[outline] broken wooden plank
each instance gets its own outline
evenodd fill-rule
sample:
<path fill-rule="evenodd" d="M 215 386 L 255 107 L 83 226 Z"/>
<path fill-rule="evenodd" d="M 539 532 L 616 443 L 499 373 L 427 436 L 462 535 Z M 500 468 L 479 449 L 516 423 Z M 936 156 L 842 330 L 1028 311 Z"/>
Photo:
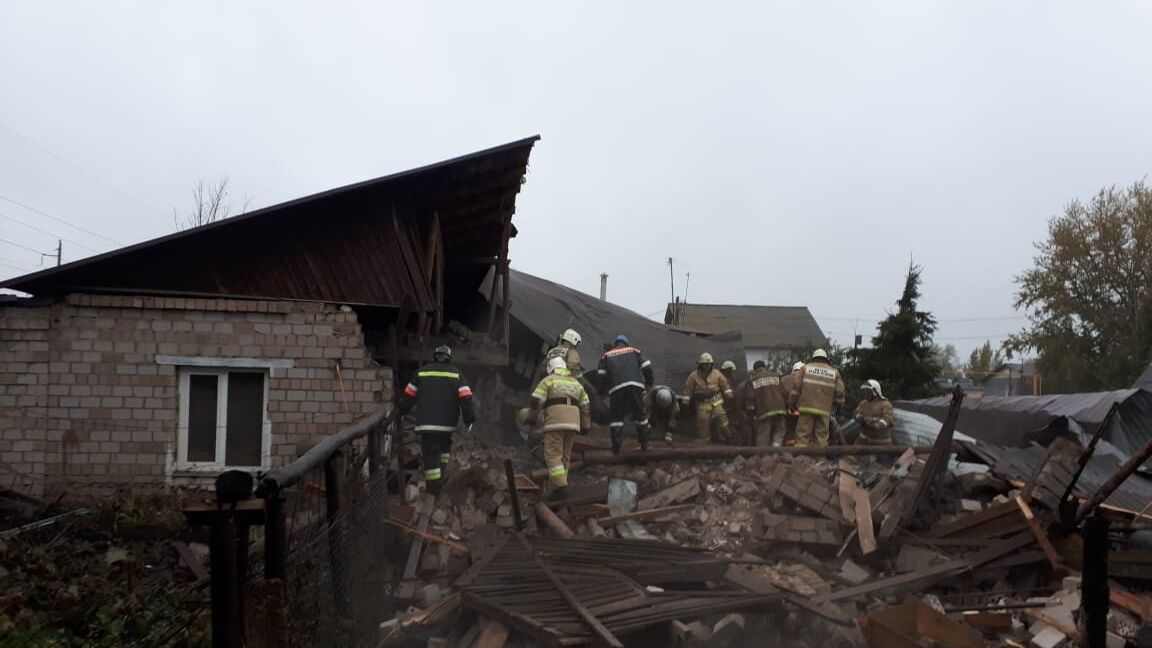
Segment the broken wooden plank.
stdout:
<path fill-rule="evenodd" d="M 403 575 L 403 582 L 398 592 L 399 599 L 411 599 L 415 593 L 415 584 L 416 572 L 418 568 L 423 550 L 424 540 L 421 534 L 425 534 L 435 507 L 435 496 L 426 493 L 422 506 L 417 526 L 418 533 L 412 542 Z"/>
<path fill-rule="evenodd" d="M 652 494 L 640 499 L 637 503 L 637 509 L 642 510 L 665 508 L 697 496 L 700 492 L 700 480 L 698 476 L 694 476 L 672 484 Z"/>
<path fill-rule="evenodd" d="M 854 464 L 850 459 L 845 457 L 840 459 L 838 463 L 838 484 L 839 500 L 842 514 L 846 520 L 852 520 L 855 516 L 855 500 L 854 493 L 857 482 L 853 469 Z"/>
<path fill-rule="evenodd" d="M 589 628 L 594 636 L 598 638 L 602 643 L 614 648 L 624 648 L 623 644 L 586 608 L 553 571 L 549 565 L 539 557 L 538 553 L 532 547 L 522 533 L 517 533 L 516 536 L 519 542 L 528 553 L 541 571 L 548 577 L 556 591 L 562 596 L 572 611 L 576 613 Z"/>
<path fill-rule="evenodd" d="M 969 613 L 962 614 L 962 619 L 969 625 L 981 631 L 994 634 L 1010 632 L 1013 626 L 1012 621 L 1012 614 L 1008 612 L 983 611 L 979 612 Z"/>
<path fill-rule="evenodd" d="M 607 451 L 596 451 L 583 453 L 583 465 L 598 465 L 693 460 L 729 460 L 738 457 L 746 457 L 768 455 L 817 456 L 837 457 L 846 456 L 898 456 L 910 449 L 917 454 L 926 454 L 932 451 L 932 446 L 906 446 L 852 445 L 851 446 L 803 447 L 796 446 L 772 447 L 710 446 L 660 449 L 643 452 L 629 452 L 619 455 L 614 455 Z"/>
<path fill-rule="evenodd" d="M 597 519 L 600 525 L 614 524 L 626 520 L 634 520 L 649 519 L 666 515 L 685 511 L 694 508 L 696 504 L 682 504 L 660 508 L 635 511 L 630 513 Z"/>
<path fill-rule="evenodd" d="M 1101 504 L 1129 477 L 1152 456 L 1152 439 L 1137 453 L 1133 455 L 1085 502 L 1077 509 L 1075 518 L 1077 523 L 1081 522 Z"/>
<path fill-rule="evenodd" d="M 878 546 L 874 532 L 872 514 L 868 492 L 862 488 L 856 487 L 854 493 L 855 504 L 854 509 L 856 524 L 856 528 L 862 554 L 867 555 L 877 550 Z"/>
<path fill-rule="evenodd" d="M 383 522 L 401 529 L 406 532 L 431 542 L 447 546 L 454 554 L 462 556 L 467 555 L 471 552 L 467 546 L 448 539 L 437 533 L 428 531 L 422 532 L 417 528 L 401 521 L 391 518 L 383 518 Z"/>
<path fill-rule="evenodd" d="M 935 528 L 929 538 L 943 538 L 954 535 L 968 529 L 1016 512 L 1019 508 L 1012 502 L 1004 502 L 990 507 L 981 511 L 964 516 L 951 523 Z"/>
<path fill-rule="evenodd" d="M 1038 610 L 1025 608 L 1021 610 L 1021 614 L 1052 627 L 1064 634 L 1077 645 L 1084 645 L 1081 635 L 1077 629 L 1062 622 Z"/>
<path fill-rule="evenodd" d="M 1041 527 L 1028 503 L 1021 496 L 1016 496 L 1014 499 L 1028 526 L 1031 532 L 1044 552 L 1053 569 L 1058 571 L 1062 568 L 1059 554 L 1052 544 L 1045 530 Z"/>

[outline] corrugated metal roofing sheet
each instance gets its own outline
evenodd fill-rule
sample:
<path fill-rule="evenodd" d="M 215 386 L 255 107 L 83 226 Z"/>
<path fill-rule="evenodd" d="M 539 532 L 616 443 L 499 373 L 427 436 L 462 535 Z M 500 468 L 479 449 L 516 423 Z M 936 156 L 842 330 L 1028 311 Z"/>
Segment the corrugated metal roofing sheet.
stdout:
<path fill-rule="evenodd" d="M 801 348 L 825 346 L 827 339 L 807 307 L 796 306 L 719 305 L 709 304 L 669 304 L 665 321 L 678 327 L 712 333 L 739 331 L 747 348 L 771 348 L 790 347 Z M 670 318 L 674 309 L 680 314 L 674 323 Z"/>

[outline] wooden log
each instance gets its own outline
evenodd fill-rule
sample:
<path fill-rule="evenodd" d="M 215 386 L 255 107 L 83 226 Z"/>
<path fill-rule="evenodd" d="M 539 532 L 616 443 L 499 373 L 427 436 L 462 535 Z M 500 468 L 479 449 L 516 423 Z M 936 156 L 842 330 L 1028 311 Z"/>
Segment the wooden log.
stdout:
<path fill-rule="evenodd" d="M 673 448 L 635 452 L 617 455 L 602 451 L 585 452 L 582 458 L 585 465 L 598 465 L 693 460 L 723 460 L 745 457 L 765 455 L 820 456 L 832 457 L 873 455 L 878 456 L 901 455 L 910 449 L 917 454 L 926 454 L 932 451 L 932 446 L 863 446 L 848 446 L 810 447 L 766 447 L 720 446 Z"/>
<path fill-rule="evenodd" d="M 538 502 L 535 508 L 537 518 L 542 522 L 554 533 L 559 537 L 566 539 L 571 539 L 575 537 L 575 533 L 555 514 L 547 504 L 543 502 Z"/>
<path fill-rule="evenodd" d="M 502 623 L 491 619 L 484 618 L 479 635 L 474 643 L 470 645 L 474 648 L 503 648 L 509 636 L 509 628 Z"/>
<path fill-rule="evenodd" d="M 695 504 L 684 504 L 660 508 L 643 510 L 615 516 L 600 518 L 597 520 L 601 525 L 614 524 L 626 520 L 631 520 L 648 519 L 665 515 L 684 511 L 695 507 Z"/>
<path fill-rule="evenodd" d="M 586 524 L 593 537 L 598 538 L 605 538 L 608 536 L 595 517 L 590 517 L 586 519 Z"/>
<path fill-rule="evenodd" d="M 856 487 L 854 494 L 855 504 L 854 511 L 857 531 L 860 547 L 863 555 L 867 555 L 877 550 L 878 546 L 873 525 L 872 511 L 868 492 L 862 488 Z"/>

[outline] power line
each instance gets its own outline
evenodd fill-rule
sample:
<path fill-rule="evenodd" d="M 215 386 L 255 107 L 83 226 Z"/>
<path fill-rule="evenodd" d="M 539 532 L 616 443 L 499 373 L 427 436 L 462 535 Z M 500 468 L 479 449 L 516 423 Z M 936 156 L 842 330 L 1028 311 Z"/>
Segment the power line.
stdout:
<path fill-rule="evenodd" d="M 90 247 L 59 235 L 50 231 L 38 227 L 12 217 L 0 211 L 0 217 L 24 226 L 39 232 L 68 242 L 72 245 L 85 249 L 94 253 L 99 253 L 99 250 Z"/>
<path fill-rule="evenodd" d="M 85 169 L 41 145 L 31 138 L 5 124 L 0 123 L 1 127 L 27 142 L 42 152 L 71 168 L 94 179 L 108 188 L 130 199 L 149 210 L 158 213 L 162 211 L 131 194 L 105 180 L 101 177 Z"/>
<path fill-rule="evenodd" d="M 40 251 L 16 242 L 8 240 L 9 239 L 0 238 L 0 242 L 8 243 L 8 244 L 22 249 L 36 254 L 42 254 Z"/>
<path fill-rule="evenodd" d="M 11 203 L 28 210 L 84 232 L 117 246 L 122 246 L 123 244 L 109 238 L 98 233 L 73 223 L 65 219 L 53 215 L 8 197 L 0 194 L 0 200 L 4 200 Z"/>
<path fill-rule="evenodd" d="M 0 266 L 4 266 L 10 268 L 22 271 L 34 270 L 35 268 L 31 266 L 22 265 L 14 263 L 10 263 L 8 259 L 0 259 Z"/>

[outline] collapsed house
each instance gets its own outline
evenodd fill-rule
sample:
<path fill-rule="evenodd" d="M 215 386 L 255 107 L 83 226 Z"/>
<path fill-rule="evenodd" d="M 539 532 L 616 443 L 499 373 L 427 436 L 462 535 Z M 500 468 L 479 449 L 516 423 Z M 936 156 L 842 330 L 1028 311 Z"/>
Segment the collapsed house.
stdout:
<path fill-rule="evenodd" d="M 394 398 L 394 370 L 404 378 L 439 342 L 455 345 L 458 363 L 470 372 L 498 372 L 507 363 L 507 323 L 474 298 L 487 272 L 506 275 L 513 216 L 535 137 L 443 162 L 319 193 L 0 283 L 30 296 L 0 301 L 0 427 L 2 434 L 0 485 L 34 493 L 93 493 L 128 484 L 203 484 L 226 468 L 266 470 L 289 462 L 314 443 Z"/>

